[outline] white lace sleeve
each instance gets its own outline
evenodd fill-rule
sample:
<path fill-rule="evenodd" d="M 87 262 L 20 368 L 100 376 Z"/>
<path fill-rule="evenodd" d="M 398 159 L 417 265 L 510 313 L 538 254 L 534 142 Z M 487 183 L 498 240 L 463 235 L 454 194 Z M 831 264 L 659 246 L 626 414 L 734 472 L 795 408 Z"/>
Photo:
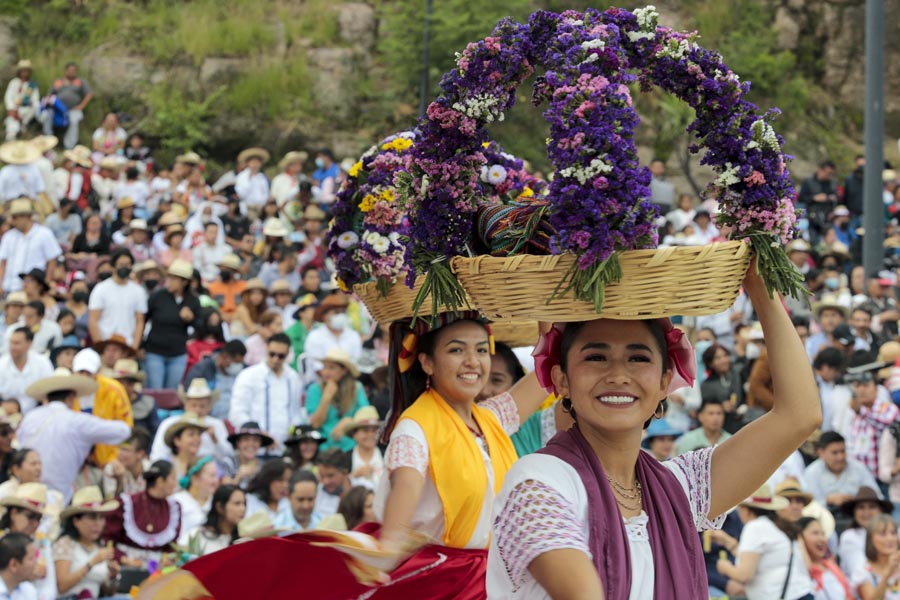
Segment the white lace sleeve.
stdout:
<path fill-rule="evenodd" d="M 392 434 L 384 458 L 385 469 L 389 472 L 401 467 L 415 468 L 419 473 L 425 476 L 428 470 L 429 460 L 429 451 L 424 432 L 418 424 L 411 420 L 406 419 L 399 421 Z"/>
<path fill-rule="evenodd" d="M 661 463 L 673 473 L 687 496 L 691 509 L 694 522 L 698 531 L 710 529 L 720 529 L 725 521 L 726 514 L 718 515 L 712 521 L 708 518 L 711 502 L 711 460 L 715 448 L 705 448 L 685 453 Z"/>
<path fill-rule="evenodd" d="M 520 426 L 520 417 L 518 412 L 518 408 L 513 398 L 508 392 L 507 392 L 481 402 L 480 406 L 489 410 L 496 416 L 501 426 L 509 436 L 517 432 Z"/>

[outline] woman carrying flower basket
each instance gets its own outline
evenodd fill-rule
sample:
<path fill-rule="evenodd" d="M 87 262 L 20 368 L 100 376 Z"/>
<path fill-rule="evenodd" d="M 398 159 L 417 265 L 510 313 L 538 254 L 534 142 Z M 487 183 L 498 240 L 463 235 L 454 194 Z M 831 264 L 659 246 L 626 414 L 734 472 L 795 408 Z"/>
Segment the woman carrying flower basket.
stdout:
<path fill-rule="evenodd" d="M 822 421 L 815 385 L 802 345 L 778 297 L 770 298 L 762 278 L 751 269 L 744 281 L 771 348 L 775 397 L 774 409 L 716 448 L 696 451 L 660 464 L 639 449 L 642 433 L 652 419 L 661 417 L 667 392 L 692 382 L 697 370 L 691 345 L 667 319 L 647 321 L 598 320 L 557 326 L 542 337 L 536 350 L 536 369 L 542 382 L 558 390 L 577 425 L 556 437 L 546 448 L 515 463 L 497 499 L 488 570 L 488 598 L 604 598 L 611 600 L 665 598 L 678 589 L 678 598 L 698 600 L 708 598 L 703 557 L 696 530 L 718 526 L 725 511 L 752 494 Z"/>

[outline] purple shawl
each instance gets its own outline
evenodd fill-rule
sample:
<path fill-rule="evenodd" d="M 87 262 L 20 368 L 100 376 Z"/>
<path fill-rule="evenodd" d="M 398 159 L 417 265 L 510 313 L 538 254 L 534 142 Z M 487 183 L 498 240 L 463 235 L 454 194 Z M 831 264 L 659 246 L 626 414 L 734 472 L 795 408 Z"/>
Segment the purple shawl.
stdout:
<path fill-rule="evenodd" d="M 676 596 L 682 600 L 708 600 L 708 585 L 703 554 L 689 503 L 680 484 L 672 473 L 646 452 L 640 451 L 638 455 L 636 471 L 642 486 L 643 508 L 649 519 L 648 530 L 655 568 L 654 599 L 659 600 Z M 589 545 L 607 600 L 627 600 L 631 589 L 631 561 L 626 529 L 611 487 L 597 456 L 576 425 L 556 435 L 539 453 L 554 456 L 571 465 L 580 475 L 586 491 L 589 510 Z"/>

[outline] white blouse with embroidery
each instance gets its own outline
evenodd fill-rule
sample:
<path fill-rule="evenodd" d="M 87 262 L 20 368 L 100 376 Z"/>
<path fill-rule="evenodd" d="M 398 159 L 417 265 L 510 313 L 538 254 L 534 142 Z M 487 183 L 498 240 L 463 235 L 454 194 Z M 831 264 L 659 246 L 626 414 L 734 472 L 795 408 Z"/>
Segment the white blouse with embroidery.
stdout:
<path fill-rule="evenodd" d="M 401 467 L 415 468 L 425 478 L 425 485 L 411 524 L 412 528 L 439 541 L 443 539 L 445 528 L 442 502 L 429 472 L 429 449 L 423 428 L 410 419 L 402 419 L 394 428 L 384 458 L 386 473 L 380 480 L 375 495 L 374 511 L 379 520 L 383 520 L 385 504 L 390 490 L 390 472 Z M 484 440 L 474 435 L 481 450 L 488 476 L 488 483 L 480 516 L 474 532 L 465 547 L 469 549 L 486 549 L 492 532 L 490 523 L 493 501 L 494 472 Z M 480 407 L 490 410 L 498 419 L 501 426 L 508 435 L 515 433 L 520 425 L 517 405 L 510 394 L 506 393 L 479 403 Z"/>

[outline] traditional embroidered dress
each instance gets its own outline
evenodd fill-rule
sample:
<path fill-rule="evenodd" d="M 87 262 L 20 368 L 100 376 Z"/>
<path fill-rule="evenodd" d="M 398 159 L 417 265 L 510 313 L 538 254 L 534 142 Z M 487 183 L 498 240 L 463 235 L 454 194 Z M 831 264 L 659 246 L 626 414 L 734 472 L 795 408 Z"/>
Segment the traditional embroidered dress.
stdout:
<path fill-rule="evenodd" d="M 119 496 L 120 507 L 107 515 L 104 537 L 115 543 L 117 556 L 124 555 L 133 560 L 139 560 L 145 563 L 150 560 L 160 561 L 163 553 L 172 551 L 172 544 L 176 543 L 181 529 L 181 511 L 177 500 L 173 497 L 162 499 L 155 498 L 145 491 L 135 494 L 123 494 Z"/>

